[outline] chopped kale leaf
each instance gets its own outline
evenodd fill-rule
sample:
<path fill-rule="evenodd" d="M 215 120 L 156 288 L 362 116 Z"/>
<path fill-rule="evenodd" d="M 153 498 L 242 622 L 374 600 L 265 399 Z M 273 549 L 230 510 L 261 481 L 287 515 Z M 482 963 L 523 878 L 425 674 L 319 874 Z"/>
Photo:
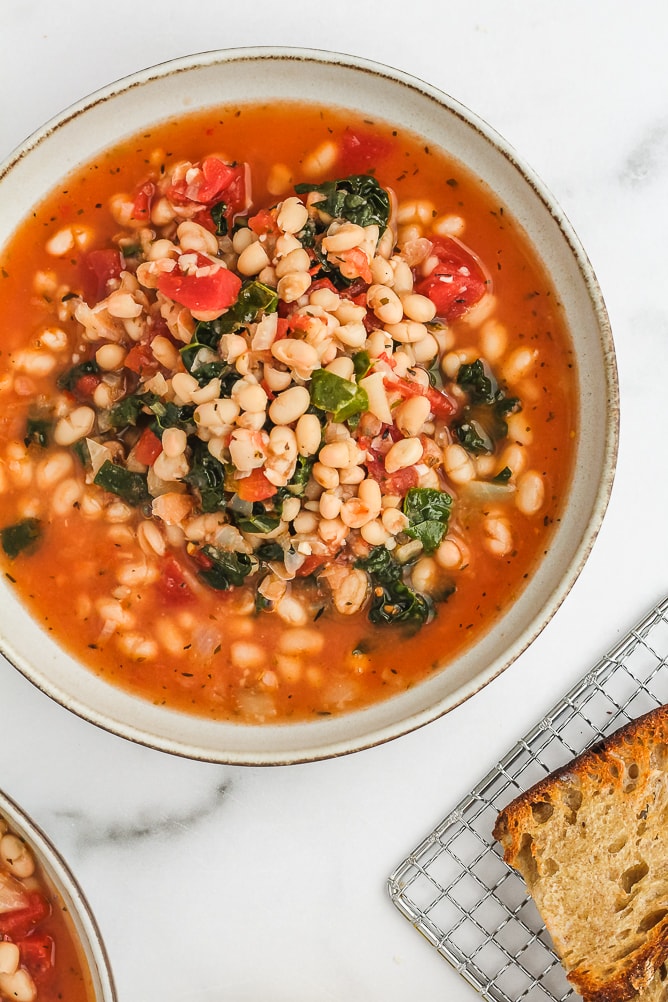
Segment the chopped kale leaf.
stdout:
<path fill-rule="evenodd" d="M 319 186 L 307 183 L 295 185 L 295 191 L 299 194 L 315 191 L 322 194 L 324 198 L 315 203 L 317 209 L 336 219 L 344 219 L 362 226 L 377 224 L 381 233 L 386 229 L 390 213 L 390 200 L 388 194 L 372 175 L 363 174 L 349 176 L 339 180 L 325 182 Z"/>
<path fill-rule="evenodd" d="M 368 411 L 369 403 L 366 391 L 356 383 L 323 369 L 317 369 L 312 374 L 310 387 L 311 401 L 312 405 L 322 411 L 331 413 L 335 422 L 342 422 L 354 415 Z"/>
<path fill-rule="evenodd" d="M 28 417 L 26 424 L 26 430 L 24 438 L 24 443 L 27 447 L 32 444 L 42 447 L 47 447 L 51 439 L 51 435 L 53 424 L 51 420 L 42 418 L 32 417 Z"/>
<path fill-rule="evenodd" d="M 519 398 L 508 397 L 491 373 L 486 369 L 481 359 L 477 359 L 474 363 L 461 365 L 457 378 L 458 385 L 467 393 L 469 400 L 462 410 L 460 419 L 452 426 L 459 441 L 469 452 L 476 454 L 493 452 L 495 443 L 506 436 L 508 430 L 506 418 L 509 414 L 521 410 Z"/>
<path fill-rule="evenodd" d="M 0 530 L 0 542 L 5 553 L 10 559 L 14 559 L 22 552 L 29 549 L 36 544 L 41 536 L 41 521 L 35 518 L 28 518 Z"/>
<path fill-rule="evenodd" d="M 424 554 L 431 554 L 437 549 L 446 532 L 451 508 L 452 500 L 451 495 L 433 488 L 410 488 L 407 493 L 403 505 L 403 510 L 409 521 L 409 526 L 404 530 L 407 535 L 422 542 Z"/>
<path fill-rule="evenodd" d="M 406 585 L 402 578 L 402 568 L 391 556 L 388 550 L 382 546 L 373 548 L 368 557 L 357 560 L 355 566 L 364 570 L 369 574 L 372 590 L 372 600 L 368 619 L 375 624 L 412 623 L 419 627 L 429 618 L 431 610 L 430 605 L 426 598 Z"/>
<path fill-rule="evenodd" d="M 150 498 L 147 486 L 146 475 L 141 473 L 129 470 L 107 459 L 101 466 L 94 478 L 94 483 L 107 491 L 116 495 L 129 504 L 135 506 L 142 504 Z"/>
<path fill-rule="evenodd" d="M 233 586 L 241 586 L 245 579 L 256 567 L 255 563 L 248 554 L 222 550 L 210 545 L 204 545 L 199 552 L 202 556 L 202 565 L 198 572 L 200 577 L 210 586 L 218 590 L 226 590 Z"/>
<path fill-rule="evenodd" d="M 184 479 L 199 493 L 202 511 L 206 513 L 224 509 L 226 505 L 225 485 L 226 479 L 226 473 L 225 466 L 209 452 L 207 444 L 198 439 L 192 439 L 191 469 Z"/>
<path fill-rule="evenodd" d="M 266 509 L 262 503 L 258 502 L 254 502 L 252 511 L 249 515 L 242 517 L 238 516 L 234 519 L 237 527 L 241 532 L 254 533 L 267 533 L 272 531 L 278 527 L 281 520 L 279 515 Z"/>

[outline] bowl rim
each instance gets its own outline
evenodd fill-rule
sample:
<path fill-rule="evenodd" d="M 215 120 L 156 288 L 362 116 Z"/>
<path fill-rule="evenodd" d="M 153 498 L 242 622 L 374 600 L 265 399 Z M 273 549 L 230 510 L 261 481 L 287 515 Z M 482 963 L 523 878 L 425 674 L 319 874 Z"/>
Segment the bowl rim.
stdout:
<path fill-rule="evenodd" d="M 223 749 L 204 749 L 187 741 L 164 738 L 103 712 L 59 691 L 15 653 L 0 634 L 0 652 L 36 687 L 75 714 L 101 728 L 139 744 L 179 756 L 224 764 L 277 765 L 302 763 L 336 757 L 373 747 L 411 732 L 443 716 L 481 690 L 510 666 L 531 644 L 550 621 L 571 590 L 589 556 L 599 532 L 611 496 L 619 444 L 619 383 L 612 331 L 601 289 L 587 254 L 564 211 L 537 173 L 520 157 L 512 145 L 486 121 L 448 93 L 401 69 L 359 56 L 318 48 L 279 46 L 250 46 L 207 50 L 163 61 L 119 78 L 95 90 L 52 117 L 17 146 L 0 165 L 0 180 L 55 131 L 98 105 L 141 86 L 181 73 L 229 63 L 285 60 L 322 64 L 367 73 L 424 96 L 471 128 L 502 157 L 529 187 L 556 225 L 574 261 L 596 323 L 606 394 L 606 420 L 600 481 L 594 495 L 586 528 L 566 567 L 540 612 L 534 615 L 509 646 L 481 671 L 444 697 L 422 709 L 356 736 L 304 747 L 289 752 L 268 750 L 233 752 Z M 271 725 L 231 725 L 266 732 Z M 280 725 L 294 730 L 310 723 Z M 361 710 L 344 716 L 363 716 Z"/>
<path fill-rule="evenodd" d="M 39 865 L 55 888 L 68 910 L 73 935 L 78 939 L 78 947 L 84 954 L 90 969 L 97 1000 L 98 988 L 102 993 L 97 1002 L 116 1002 L 117 994 L 108 954 L 101 933 L 99 925 L 86 896 L 62 854 L 43 830 L 12 797 L 0 788 L 0 815 L 7 820 L 13 832 L 23 838 L 34 851 Z"/>

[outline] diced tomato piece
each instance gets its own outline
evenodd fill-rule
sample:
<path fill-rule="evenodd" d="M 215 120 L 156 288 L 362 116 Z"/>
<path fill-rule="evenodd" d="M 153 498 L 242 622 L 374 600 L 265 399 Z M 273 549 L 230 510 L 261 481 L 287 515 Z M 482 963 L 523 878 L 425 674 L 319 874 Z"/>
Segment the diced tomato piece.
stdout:
<path fill-rule="evenodd" d="M 175 204 L 199 203 L 209 208 L 221 202 L 225 202 L 224 216 L 231 225 L 235 216 L 245 211 L 248 203 L 247 180 L 248 172 L 245 164 L 232 166 L 214 156 L 204 158 L 201 165 L 192 165 L 182 177 L 172 182 L 167 191 L 167 197 Z M 209 213 L 209 220 L 202 224 L 215 230 Z"/>
<path fill-rule="evenodd" d="M 378 357 L 378 361 L 382 361 L 388 365 L 393 369 L 396 367 L 397 363 L 395 359 L 387 354 L 386 352 L 382 352 Z"/>
<path fill-rule="evenodd" d="M 195 200 L 204 204 L 213 204 L 229 186 L 235 175 L 235 169 L 216 157 L 211 156 L 204 159 L 201 166 L 202 180 L 198 187 Z"/>
<path fill-rule="evenodd" d="M 146 427 L 133 448 L 133 453 L 136 460 L 147 467 L 153 464 L 162 451 L 162 444 L 161 440 L 150 427 Z"/>
<path fill-rule="evenodd" d="M 235 273 L 224 267 L 215 268 L 206 274 L 184 274 L 178 267 L 171 272 L 162 274 L 158 279 L 158 287 L 160 292 L 189 309 L 198 312 L 211 312 L 222 311 L 234 303 L 241 287 L 241 280 Z M 203 258 L 204 266 L 212 264 L 208 259 Z"/>
<path fill-rule="evenodd" d="M 20 963 L 26 967 L 35 981 L 39 983 L 45 981 L 54 968 L 55 946 L 53 938 L 45 933 L 40 934 L 36 933 L 15 942 L 20 952 Z"/>
<path fill-rule="evenodd" d="M 333 292 L 338 295 L 340 294 L 330 279 L 325 277 L 314 280 L 309 287 L 309 295 L 313 292 L 323 288 Z"/>
<path fill-rule="evenodd" d="M 488 282 L 482 267 L 473 253 L 461 243 L 453 238 L 439 238 L 433 240 L 433 253 L 438 259 L 438 263 L 430 275 L 415 284 L 415 293 L 429 297 L 436 307 L 438 317 L 448 320 L 454 320 L 463 315 L 482 298 L 488 286 Z"/>
<path fill-rule="evenodd" d="M 81 259 L 79 266 L 83 297 L 90 306 L 107 296 L 107 284 L 110 280 L 119 278 L 123 267 L 122 255 L 118 249 L 97 249 L 87 252 Z"/>
<path fill-rule="evenodd" d="M 157 360 L 154 356 L 148 342 L 138 342 L 130 349 L 125 357 L 124 363 L 124 367 L 141 376 L 150 376 L 158 372 L 159 364 Z"/>
<path fill-rule="evenodd" d="M 413 465 L 390 474 L 386 471 L 382 457 L 372 456 L 365 463 L 369 477 L 378 482 L 382 494 L 404 496 L 410 488 L 418 486 L 419 478 L 417 470 Z"/>
<path fill-rule="evenodd" d="M 101 381 L 101 376 L 94 373 L 88 373 L 79 377 L 74 385 L 73 390 L 74 395 L 79 399 L 91 400 L 95 390 Z"/>
<path fill-rule="evenodd" d="M 276 333 L 275 340 L 279 340 L 284 338 L 288 336 L 289 326 L 288 318 L 278 316 L 277 321 L 277 328 Z"/>
<path fill-rule="evenodd" d="M 387 494 L 396 494 L 403 497 L 410 489 L 417 486 L 419 481 L 419 475 L 416 468 L 413 466 L 386 475 L 380 483 L 382 493 Z"/>
<path fill-rule="evenodd" d="M 442 391 L 435 387 L 428 387 L 426 391 L 426 395 L 430 403 L 431 410 L 435 417 L 446 418 L 451 417 L 456 411 L 456 405 L 452 398 Z"/>
<path fill-rule="evenodd" d="M 425 395 L 427 389 L 419 383 L 393 374 L 385 377 L 383 381 L 385 387 L 390 390 L 399 393 L 405 400 L 419 395 Z"/>
<path fill-rule="evenodd" d="M 386 388 L 392 391 L 398 392 L 405 400 L 418 395 L 426 396 L 429 401 L 432 413 L 437 417 L 446 418 L 452 416 L 457 409 L 454 400 L 443 391 L 431 386 L 426 387 L 419 383 L 392 374 L 385 377 L 383 381 Z"/>
<path fill-rule="evenodd" d="M 360 278 L 366 283 L 371 284 L 372 278 L 368 257 L 361 248 L 356 247 L 344 251 L 337 255 L 348 266 L 347 271 L 353 270 L 354 275 L 347 275 L 346 277 Z M 346 298 L 355 298 L 350 295 Z M 344 275 L 343 269 L 341 269 Z"/>
<path fill-rule="evenodd" d="M 256 235 L 260 236 L 266 234 L 278 235 L 280 231 L 277 224 L 275 214 L 264 207 L 248 219 L 248 226 Z"/>
<path fill-rule="evenodd" d="M 313 317 L 310 315 L 296 313 L 291 315 L 287 318 L 287 322 L 289 330 L 294 331 L 307 331 L 313 322 Z"/>
<path fill-rule="evenodd" d="M 216 225 L 211 214 L 211 210 L 207 207 L 200 210 L 192 217 L 193 221 L 204 227 L 206 229 L 213 233 L 216 233 Z"/>
<path fill-rule="evenodd" d="M 243 500 L 253 502 L 267 499 L 275 495 L 277 491 L 277 487 L 268 480 L 262 468 L 255 468 L 248 476 L 238 479 L 235 483 L 236 491 L 239 497 Z"/>
<path fill-rule="evenodd" d="M 132 218 L 137 221 L 147 222 L 150 218 L 151 207 L 156 188 L 154 182 L 148 181 L 140 186 L 135 194 L 133 203 Z"/>
<path fill-rule="evenodd" d="M 191 600 L 193 595 L 181 566 L 175 557 L 169 556 L 163 562 L 161 568 L 161 575 L 158 581 L 158 587 L 164 597 L 170 601 L 176 603 Z"/>
<path fill-rule="evenodd" d="M 226 207 L 224 215 L 228 222 L 231 226 L 235 217 L 240 214 L 245 212 L 249 203 L 249 194 L 246 189 L 248 173 L 245 164 L 233 168 L 233 175 L 229 183 L 222 193 L 219 199 L 225 202 Z"/>
<path fill-rule="evenodd" d="M 35 890 L 27 893 L 28 904 L 24 907 L 0 914 L 0 935 L 8 936 L 14 940 L 26 937 L 36 925 L 50 914 L 51 906 L 44 896 Z"/>
<path fill-rule="evenodd" d="M 325 565 L 331 558 L 332 554 L 317 555 L 313 554 L 306 557 L 301 566 L 296 570 L 295 575 L 298 578 L 306 577 Z"/>
<path fill-rule="evenodd" d="M 374 333 L 373 331 L 381 329 L 384 327 L 383 323 L 375 314 L 371 309 L 367 309 L 366 313 L 362 321 L 368 334 Z"/>
<path fill-rule="evenodd" d="M 372 132 L 347 128 L 343 133 L 337 166 L 346 174 L 364 173 L 384 160 L 391 153 L 392 145 L 390 140 Z"/>

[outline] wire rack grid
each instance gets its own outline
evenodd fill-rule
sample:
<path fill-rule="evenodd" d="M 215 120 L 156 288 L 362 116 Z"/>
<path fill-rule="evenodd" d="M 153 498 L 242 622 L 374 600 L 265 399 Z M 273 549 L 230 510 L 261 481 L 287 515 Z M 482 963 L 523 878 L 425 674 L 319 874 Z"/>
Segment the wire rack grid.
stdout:
<path fill-rule="evenodd" d="M 575 995 L 555 954 L 549 936 L 520 876 L 503 862 L 502 851 L 491 835 L 499 811 L 520 793 L 575 757 L 597 740 L 668 700 L 668 597 L 658 604 L 612 651 L 602 658 L 397 867 L 387 882 L 392 902 L 437 951 L 489 1002 L 560 1002 Z"/>

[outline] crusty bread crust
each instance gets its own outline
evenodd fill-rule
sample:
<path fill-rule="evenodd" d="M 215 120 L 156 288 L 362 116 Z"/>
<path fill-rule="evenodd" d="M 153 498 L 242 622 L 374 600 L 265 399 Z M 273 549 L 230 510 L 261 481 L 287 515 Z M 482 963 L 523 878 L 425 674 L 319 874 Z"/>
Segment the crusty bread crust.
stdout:
<path fill-rule="evenodd" d="M 513 800 L 498 816 L 493 833 L 504 848 L 504 859 L 521 873 L 536 903 L 572 984 L 587 1002 L 626 1002 L 639 997 L 645 1002 L 668 1000 L 668 982 L 664 963 L 668 957 L 668 704 L 646 714 L 605 739 Z"/>

